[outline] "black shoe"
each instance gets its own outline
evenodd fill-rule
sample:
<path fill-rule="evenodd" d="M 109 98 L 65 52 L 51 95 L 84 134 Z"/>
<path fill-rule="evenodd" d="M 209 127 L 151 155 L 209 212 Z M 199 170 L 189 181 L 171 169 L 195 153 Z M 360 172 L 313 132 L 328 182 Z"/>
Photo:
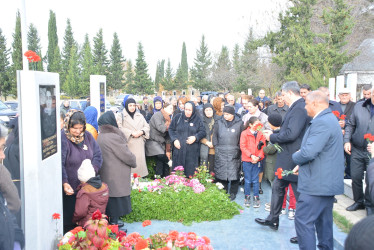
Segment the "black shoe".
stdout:
<path fill-rule="evenodd" d="M 355 202 L 355 203 L 345 209 L 348 211 L 355 211 L 361 209 L 365 209 L 365 208 L 364 204 Z"/>
<path fill-rule="evenodd" d="M 259 224 L 263 226 L 268 226 L 270 228 L 274 230 L 278 230 L 279 224 L 280 223 L 274 223 L 270 221 L 264 219 L 256 218 L 255 221 Z"/>
<path fill-rule="evenodd" d="M 111 225 L 118 225 L 118 227 L 119 229 L 123 227 L 124 225 L 123 221 L 121 220 L 117 217 L 112 217 L 114 218 L 110 218 L 109 223 Z"/>
<path fill-rule="evenodd" d="M 234 201 L 236 198 L 236 194 L 232 194 L 234 193 L 230 194 L 230 197 L 229 197 L 231 201 Z"/>
<path fill-rule="evenodd" d="M 369 216 L 374 214 L 374 208 L 372 207 L 366 207 L 367 216 Z"/>
<path fill-rule="evenodd" d="M 259 192 L 259 194 L 263 194 L 263 191 L 260 187 Z"/>
<path fill-rule="evenodd" d="M 294 244 L 298 244 L 298 237 L 297 236 L 295 237 L 290 238 L 290 242 Z"/>

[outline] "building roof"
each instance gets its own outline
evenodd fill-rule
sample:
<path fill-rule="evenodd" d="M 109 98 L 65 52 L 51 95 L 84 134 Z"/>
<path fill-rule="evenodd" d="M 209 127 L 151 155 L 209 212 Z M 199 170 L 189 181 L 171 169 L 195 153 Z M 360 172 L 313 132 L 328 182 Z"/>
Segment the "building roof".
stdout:
<path fill-rule="evenodd" d="M 359 53 L 359 55 L 354 58 L 351 62 L 345 64 L 340 71 L 342 73 L 349 71 L 374 71 L 374 39 L 365 39 L 360 45 L 358 49 Z"/>

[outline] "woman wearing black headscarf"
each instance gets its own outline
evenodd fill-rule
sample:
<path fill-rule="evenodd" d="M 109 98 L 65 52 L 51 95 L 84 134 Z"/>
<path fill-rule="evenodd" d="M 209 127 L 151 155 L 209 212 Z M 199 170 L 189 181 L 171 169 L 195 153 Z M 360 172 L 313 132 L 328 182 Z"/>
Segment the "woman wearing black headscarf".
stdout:
<path fill-rule="evenodd" d="M 124 224 L 118 218 L 132 212 L 130 195 L 131 191 L 131 168 L 136 168 L 136 160 L 135 156 L 128 147 L 127 140 L 123 132 L 119 129 L 113 112 L 111 111 L 107 111 L 98 119 L 99 131 L 99 135 L 97 141 L 102 151 L 103 163 L 100 173 L 102 181 L 108 184 L 109 190 L 109 199 L 106 210 L 106 213 L 109 217 L 109 222 L 112 224 L 118 224 L 121 228 Z"/>
<path fill-rule="evenodd" d="M 136 112 L 136 101 L 132 98 L 128 98 L 125 102 L 124 108 L 122 112 L 116 117 L 120 120 L 118 122 L 119 128 L 124 134 L 127 140 L 128 146 L 131 152 L 135 155 L 136 159 L 136 168 L 132 168 L 132 173 L 136 173 L 142 177 L 148 176 L 148 171 L 146 163 L 145 152 L 145 143 L 146 139 L 149 139 L 149 133 L 150 129 L 149 125 L 141 113 Z"/>
<path fill-rule="evenodd" d="M 199 115 L 197 114 L 195 106 L 192 102 L 187 102 L 184 107 L 184 111 L 174 116 L 170 125 L 169 129 L 169 133 L 171 140 L 173 148 L 172 154 L 173 168 L 177 166 L 184 166 L 184 172 L 187 177 L 193 176 L 195 171 L 199 164 L 198 160 L 200 153 L 200 140 L 206 136 L 206 133 L 204 125 Z"/>
<path fill-rule="evenodd" d="M 215 121 L 216 119 L 220 118 L 220 117 L 216 115 L 212 104 L 208 103 L 207 103 L 203 105 L 203 107 L 202 118 L 206 133 L 206 136 L 200 140 L 201 144 L 200 151 L 200 165 L 204 165 L 208 167 L 210 173 L 214 173 L 214 160 L 215 152 L 214 147 L 212 141 L 213 132 Z"/>

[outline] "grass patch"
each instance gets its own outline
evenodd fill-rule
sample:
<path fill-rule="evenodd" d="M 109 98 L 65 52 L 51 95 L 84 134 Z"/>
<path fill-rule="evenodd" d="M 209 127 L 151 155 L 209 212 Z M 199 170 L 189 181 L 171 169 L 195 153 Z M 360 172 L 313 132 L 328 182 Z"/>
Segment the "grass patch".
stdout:
<path fill-rule="evenodd" d="M 333 219 L 335 223 L 338 227 L 340 229 L 344 232 L 348 234 L 353 226 L 353 223 L 352 223 L 346 219 L 347 218 L 339 214 L 335 211 L 333 211 Z"/>

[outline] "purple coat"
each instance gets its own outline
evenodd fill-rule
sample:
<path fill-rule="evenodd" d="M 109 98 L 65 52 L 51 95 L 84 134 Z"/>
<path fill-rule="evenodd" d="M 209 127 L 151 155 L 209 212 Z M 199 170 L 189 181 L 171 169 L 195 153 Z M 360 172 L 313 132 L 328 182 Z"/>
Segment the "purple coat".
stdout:
<path fill-rule="evenodd" d="M 82 144 L 87 146 L 87 150 L 85 150 L 81 147 L 67 139 L 67 138 L 63 130 L 61 132 L 61 141 L 62 145 L 61 149 L 62 161 L 62 183 L 69 183 L 73 189 L 75 194 L 80 183 L 77 172 L 80 167 L 82 162 L 86 159 L 90 159 L 94 168 L 97 174 L 102 165 L 102 156 L 100 148 L 96 141 L 93 137 L 89 132 L 85 131 L 84 140 Z"/>

